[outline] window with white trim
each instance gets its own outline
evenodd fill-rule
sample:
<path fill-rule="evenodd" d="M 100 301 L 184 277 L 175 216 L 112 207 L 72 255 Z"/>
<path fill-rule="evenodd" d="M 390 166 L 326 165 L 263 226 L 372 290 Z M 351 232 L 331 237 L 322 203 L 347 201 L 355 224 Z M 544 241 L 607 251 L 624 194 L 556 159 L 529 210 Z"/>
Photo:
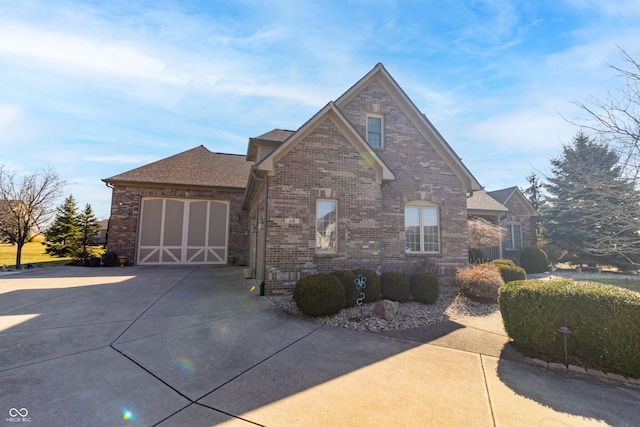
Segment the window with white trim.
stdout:
<path fill-rule="evenodd" d="M 318 199 L 316 202 L 316 252 L 329 253 L 333 253 L 337 252 L 337 200 Z"/>
<path fill-rule="evenodd" d="M 517 223 L 510 223 L 504 225 L 507 231 L 504 248 L 508 250 L 522 249 L 522 229 L 521 224 Z"/>
<path fill-rule="evenodd" d="M 408 253 L 436 253 L 440 252 L 440 235 L 439 212 L 439 207 L 434 203 L 425 201 L 411 202 L 405 206 L 405 251 Z"/>
<path fill-rule="evenodd" d="M 367 125 L 366 127 L 367 141 L 370 146 L 374 148 L 383 148 L 383 120 L 382 116 L 374 115 L 367 115 Z"/>

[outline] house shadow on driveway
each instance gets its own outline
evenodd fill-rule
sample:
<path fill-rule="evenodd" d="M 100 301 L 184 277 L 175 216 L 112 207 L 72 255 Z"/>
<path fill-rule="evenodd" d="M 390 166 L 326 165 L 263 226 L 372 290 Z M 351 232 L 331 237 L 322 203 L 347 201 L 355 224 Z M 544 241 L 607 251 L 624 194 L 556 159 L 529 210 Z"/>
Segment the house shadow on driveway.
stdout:
<path fill-rule="evenodd" d="M 596 424 L 598 420 L 606 425 L 617 426 L 638 426 L 640 418 L 640 387 L 607 380 L 603 380 L 578 374 L 558 371 L 539 367 L 529 363 L 522 363 L 508 356 L 497 360 L 484 360 L 487 371 L 496 371 L 497 376 L 487 375 L 487 386 L 490 391 L 497 424 L 511 425 L 514 419 L 513 408 L 517 407 L 521 411 L 526 412 L 531 425 L 543 425 L 548 418 L 549 409 L 564 416 L 562 418 L 567 425 L 587 425 Z M 503 353 L 511 354 L 515 351 L 507 344 Z"/>

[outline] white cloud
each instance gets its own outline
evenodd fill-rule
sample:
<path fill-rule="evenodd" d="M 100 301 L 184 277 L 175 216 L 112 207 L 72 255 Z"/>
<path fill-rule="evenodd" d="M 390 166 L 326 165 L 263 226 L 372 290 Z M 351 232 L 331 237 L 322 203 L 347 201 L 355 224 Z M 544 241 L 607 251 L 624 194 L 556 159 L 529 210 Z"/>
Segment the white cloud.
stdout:
<path fill-rule="evenodd" d="M 23 117 L 23 113 L 18 107 L 10 105 L 0 105 L 0 130 L 1 130 L 9 126 Z"/>
<path fill-rule="evenodd" d="M 144 53 L 126 41 L 117 41 L 94 38 L 43 30 L 19 25 L 11 25 L 0 28 L 0 52 L 5 54 L 27 56 L 45 62 L 51 62 L 68 66 L 73 74 L 75 66 L 100 72 L 128 77 L 150 79 L 175 84 L 183 84 L 187 81 L 185 76 L 168 70 L 165 62 L 159 59 Z"/>

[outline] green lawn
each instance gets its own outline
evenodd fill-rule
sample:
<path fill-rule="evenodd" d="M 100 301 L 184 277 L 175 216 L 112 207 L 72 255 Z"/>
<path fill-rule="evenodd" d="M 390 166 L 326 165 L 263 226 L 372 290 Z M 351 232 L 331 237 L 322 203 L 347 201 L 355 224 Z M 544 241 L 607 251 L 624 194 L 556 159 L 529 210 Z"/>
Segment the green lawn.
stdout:
<path fill-rule="evenodd" d="M 22 250 L 21 262 L 23 266 L 29 263 L 39 266 L 48 266 L 63 265 L 71 259 L 70 257 L 63 258 L 53 257 L 45 253 L 45 247 L 42 243 L 36 242 L 25 243 Z M 5 264 L 10 268 L 15 268 L 16 250 L 16 246 L 4 243 L 0 243 L 0 267 Z"/>
<path fill-rule="evenodd" d="M 632 279 L 600 279 L 596 280 L 593 280 L 600 283 L 609 284 L 617 286 L 631 290 L 640 293 L 640 280 Z"/>

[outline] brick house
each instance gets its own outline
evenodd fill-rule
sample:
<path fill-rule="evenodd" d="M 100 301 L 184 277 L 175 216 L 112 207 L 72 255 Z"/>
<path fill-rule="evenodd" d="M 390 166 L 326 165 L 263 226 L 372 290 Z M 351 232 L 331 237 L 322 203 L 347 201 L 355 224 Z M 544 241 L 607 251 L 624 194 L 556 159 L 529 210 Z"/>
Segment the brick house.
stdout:
<path fill-rule="evenodd" d="M 484 190 L 473 193 L 467 200 L 468 217 L 480 217 L 492 223 L 500 225 L 506 228 L 507 234 L 499 246 L 488 248 L 482 248 L 484 256 L 489 259 L 505 258 L 512 259 L 519 265 L 520 252 L 524 248 L 537 246 L 537 224 L 538 214 L 529 201 L 516 186 L 489 192 Z"/>
<path fill-rule="evenodd" d="M 290 292 L 298 279 L 307 274 L 341 269 L 370 268 L 378 271 L 399 270 L 409 271 L 414 264 L 436 263 L 448 277 L 468 262 L 467 231 L 467 196 L 483 189 L 441 135 L 417 108 L 383 66 L 379 64 L 334 102 L 330 102 L 296 131 L 275 130 L 249 140 L 246 156 L 211 153 L 203 146 L 104 180 L 113 189 L 112 210 L 108 248 L 139 264 L 192 263 L 225 263 L 233 259 L 255 268 L 255 278 L 264 283 L 267 294 Z"/>

